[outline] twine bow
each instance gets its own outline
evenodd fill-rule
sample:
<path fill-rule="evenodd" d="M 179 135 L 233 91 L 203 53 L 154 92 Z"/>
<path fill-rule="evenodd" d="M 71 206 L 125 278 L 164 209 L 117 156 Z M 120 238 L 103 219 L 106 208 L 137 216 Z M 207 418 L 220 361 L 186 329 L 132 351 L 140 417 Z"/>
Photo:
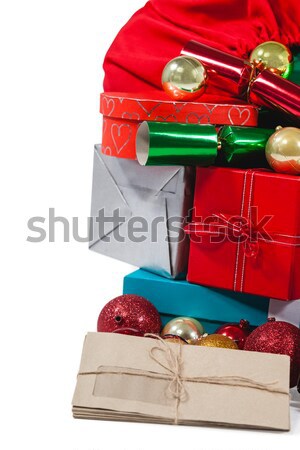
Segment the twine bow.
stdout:
<path fill-rule="evenodd" d="M 178 413 L 179 403 L 186 400 L 187 396 L 186 388 L 185 388 L 181 374 L 182 366 L 183 363 L 182 358 L 182 345 L 178 344 L 176 347 L 177 351 L 167 344 L 168 343 L 159 336 L 149 333 L 144 336 L 158 339 L 161 342 L 162 346 L 156 346 L 152 347 L 149 354 L 152 359 L 160 366 L 166 370 L 170 375 L 170 381 L 168 387 L 167 393 L 170 397 L 175 399 L 175 405 L 174 424 L 178 424 Z M 162 362 L 159 358 L 155 356 L 155 352 L 159 352 L 163 354 L 167 363 L 167 365 Z"/>

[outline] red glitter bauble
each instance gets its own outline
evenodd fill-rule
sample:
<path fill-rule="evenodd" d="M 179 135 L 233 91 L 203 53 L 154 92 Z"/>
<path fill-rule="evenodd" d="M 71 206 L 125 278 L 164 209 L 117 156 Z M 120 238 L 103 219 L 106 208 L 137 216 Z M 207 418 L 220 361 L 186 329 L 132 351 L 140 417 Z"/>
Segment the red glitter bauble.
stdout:
<path fill-rule="evenodd" d="M 300 371 L 300 330 L 295 326 L 287 322 L 270 320 L 267 323 L 260 326 L 253 331 L 246 340 L 244 350 L 270 353 L 290 355 L 291 364 L 290 379 L 290 386 L 293 387 L 297 385 L 297 382 Z"/>
<path fill-rule="evenodd" d="M 111 332 L 141 336 L 147 333 L 159 334 L 161 327 L 161 321 L 159 313 L 152 303 L 151 303 L 143 297 L 135 295 L 127 294 L 115 298 L 107 303 L 99 314 L 97 325 L 97 332 Z"/>
<path fill-rule="evenodd" d="M 221 326 L 215 331 L 215 334 L 220 334 L 225 336 L 235 341 L 239 348 L 239 349 L 243 349 L 245 344 L 246 339 L 251 332 L 250 328 L 249 327 L 249 322 L 246 320 L 242 319 L 239 323 L 228 323 Z"/>

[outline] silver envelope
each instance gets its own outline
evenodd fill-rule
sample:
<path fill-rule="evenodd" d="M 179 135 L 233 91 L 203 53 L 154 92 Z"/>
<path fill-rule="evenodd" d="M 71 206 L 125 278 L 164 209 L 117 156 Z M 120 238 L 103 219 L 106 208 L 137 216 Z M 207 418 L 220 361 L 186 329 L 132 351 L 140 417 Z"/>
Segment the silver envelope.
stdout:
<path fill-rule="evenodd" d="M 145 167 L 139 165 L 137 161 L 106 156 L 101 153 L 101 146 L 96 145 L 94 149 L 94 164 L 91 215 L 90 240 L 90 248 L 95 251 L 167 277 L 176 278 L 183 276 L 186 272 L 189 242 L 183 231 L 183 226 L 193 205 L 194 169 L 190 167 L 177 166 Z"/>

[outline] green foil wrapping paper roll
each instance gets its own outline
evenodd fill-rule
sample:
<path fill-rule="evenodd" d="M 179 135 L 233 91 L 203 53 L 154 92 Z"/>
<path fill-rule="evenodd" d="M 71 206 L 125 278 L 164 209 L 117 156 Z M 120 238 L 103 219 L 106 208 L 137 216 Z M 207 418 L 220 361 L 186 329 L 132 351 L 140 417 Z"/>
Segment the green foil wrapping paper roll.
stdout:
<path fill-rule="evenodd" d="M 248 127 L 232 126 L 225 126 L 220 129 L 218 137 L 221 150 L 220 151 L 217 158 L 216 165 L 240 168 L 248 168 L 269 167 L 265 155 L 265 146 L 270 136 L 274 133 L 274 129 L 268 129 Z"/>
<path fill-rule="evenodd" d="M 140 164 L 145 166 L 152 165 L 187 165 L 208 166 L 214 164 L 218 153 L 218 138 L 216 130 L 213 125 L 206 125 L 184 124 L 160 122 L 148 122 L 144 121 L 139 127 L 136 140 L 136 148 L 137 158 Z"/>

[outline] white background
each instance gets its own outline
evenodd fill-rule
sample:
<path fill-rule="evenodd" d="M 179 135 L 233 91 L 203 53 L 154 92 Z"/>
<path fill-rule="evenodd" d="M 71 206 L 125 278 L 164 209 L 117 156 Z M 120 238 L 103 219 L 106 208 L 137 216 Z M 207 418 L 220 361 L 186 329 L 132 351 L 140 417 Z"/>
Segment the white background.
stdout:
<path fill-rule="evenodd" d="M 4 449 L 64 449 L 81 450 L 116 449 L 120 450 L 175 449 L 266 449 L 299 448 L 300 439 L 299 408 L 293 415 L 293 431 L 288 434 L 211 428 L 192 428 L 74 420 L 71 414 L 71 403 L 85 331 L 95 331 L 98 313 L 105 302 L 121 293 L 123 276 L 131 271 L 131 267 L 88 251 L 87 244 L 74 242 L 62 243 L 62 230 L 58 224 L 56 242 L 35 244 L 27 242 L 27 222 L 30 216 L 48 216 L 48 208 L 54 207 L 57 215 L 80 218 L 81 234 L 85 233 L 86 218 L 89 214 L 92 174 L 93 144 L 100 141 L 99 93 L 102 87 L 102 63 L 106 50 L 117 32 L 135 10 L 143 5 L 143 0 L 88 0 L 84 1 L 72 0 L 12 0 L 1 3 L 0 18 L 1 58 L 0 82 L 1 196 L 1 312 L 0 317 L 1 353 L 0 413 L 1 417 L 0 447 Z"/>

